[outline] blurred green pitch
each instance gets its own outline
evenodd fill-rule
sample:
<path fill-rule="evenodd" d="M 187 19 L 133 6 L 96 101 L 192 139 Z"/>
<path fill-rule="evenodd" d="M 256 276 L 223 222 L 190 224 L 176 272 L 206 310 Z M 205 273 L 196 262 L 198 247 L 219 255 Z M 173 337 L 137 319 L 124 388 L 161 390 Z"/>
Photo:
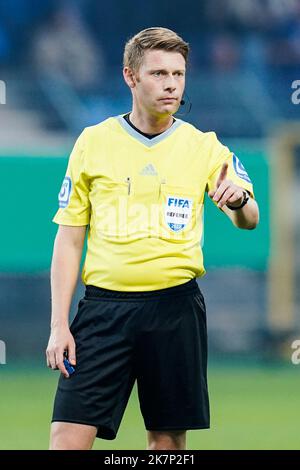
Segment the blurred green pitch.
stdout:
<path fill-rule="evenodd" d="M 211 430 L 188 431 L 187 449 L 299 449 L 299 369 L 293 364 L 273 365 L 244 364 L 240 363 L 235 365 L 211 364 L 209 368 L 209 385 L 211 401 Z M 49 425 L 51 414 L 53 397 L 59 373 L 37 366 L 13 367 L 7 364 L 0 367 L 0 449 L 47 449 L 48 445 Z M 117 437 L 114 441 L 96 440 L 94 449 L 146 449 L 146 437 L 137 399 L 136 389 L 134 389 Z"/>

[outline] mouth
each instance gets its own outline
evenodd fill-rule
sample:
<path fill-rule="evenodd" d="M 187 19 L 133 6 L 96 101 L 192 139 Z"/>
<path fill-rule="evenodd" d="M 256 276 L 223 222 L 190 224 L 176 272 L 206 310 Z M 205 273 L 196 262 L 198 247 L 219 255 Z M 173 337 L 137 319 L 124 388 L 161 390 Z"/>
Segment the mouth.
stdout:
<path fill-rule="evenodd" d="M 178 100 L 177 99 L 177 98 L 170 97 L 167 97 L 159 99 L 159 101 L 163 101 L 165 102 L 172 103 Z"/>

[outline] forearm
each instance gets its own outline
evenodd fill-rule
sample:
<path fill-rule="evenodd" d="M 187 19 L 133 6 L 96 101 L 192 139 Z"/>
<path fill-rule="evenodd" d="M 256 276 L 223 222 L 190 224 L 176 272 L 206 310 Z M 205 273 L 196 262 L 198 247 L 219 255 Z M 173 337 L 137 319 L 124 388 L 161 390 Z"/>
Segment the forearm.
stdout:
<path fill-rule="evenodd" d="M 58 235 L 55 240 L 51 269 L 51 302 L 52 306 L 51 323 L 51 327 L 62 326 L 68 326 L 69 322 L 69 312 L 73 294 L 76 287 L 79 271 L 82 252 L 82 247 L 76 245 L 65 240 Z"/>
<path fill-rule="evenodd" d="M 259 222 L 259 211 L 257 203 L 254 199 L 250 198 L 248 202 L 245 206 L 240 209 L 235 211 L 231 210 L 225 205 L 221 209 L 228 215 L 232 222 L 235 226 L 242 229 L 246 229 L 250 230 L 255 228 Z"/>

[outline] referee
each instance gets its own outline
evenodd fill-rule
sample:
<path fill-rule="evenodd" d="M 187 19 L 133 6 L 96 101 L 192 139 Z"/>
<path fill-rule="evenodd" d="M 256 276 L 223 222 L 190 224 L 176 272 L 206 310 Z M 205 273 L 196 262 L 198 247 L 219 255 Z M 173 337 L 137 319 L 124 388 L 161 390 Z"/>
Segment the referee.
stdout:
<path fill-rule="evenodd" d="M 259 218 L 258 206 L 254 199 L 252 183 L 244 167 L 236 155 L 219 142 L 214 132 L 202 132 L 190 124 L 173 117 L 182 102 L 189 45 L 173 31 L 159 27 L 142 30 L 127 42 L 124 52 L 124 80 L 131 90 L 133 101 L 131 111 L 84 129 L 73 149 L 59 195 L 59 208 L 53 220 L 59 225 L 54 247 L 51 271 L 52 310 L 51 333 L 46 353 L 48 366 L 61 371 L 54 404 L 50 442 L 50 449 L 91 449 L 95 438 L 112 439 L 116 437 L 132 388 L 136 380 L 141 411 L 147 432 L 148 449 L 186 449 L 186 430 L 209 428 L 209 403 L 207 383 L 207 338 L 205 301 L 195 279 L 205 274 L 201 245 L 203 229 L 203 204 L 206 191 L 218 209 L 228 216 L 237 228 L 255 229 Z M 86 232 L 88 236 L 87 250 L 82 276 L 86 293 L 79 303 L 77 314 L 70 327 L 68 319 L 70 306 L 77 280 Z M 75 372 L 70 371 L 64 360 L 67 356 Z"/>

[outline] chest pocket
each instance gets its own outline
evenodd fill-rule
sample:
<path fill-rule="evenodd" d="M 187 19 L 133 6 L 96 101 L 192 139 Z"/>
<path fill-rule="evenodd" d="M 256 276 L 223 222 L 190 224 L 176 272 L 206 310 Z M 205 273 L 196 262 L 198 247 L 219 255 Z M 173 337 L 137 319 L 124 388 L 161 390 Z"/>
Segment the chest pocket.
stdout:
<path fill-rule="evenodd" d="M 90 192 L 90 199 L 92 210 L 91 222 L 93 223 L 93 227 L 99 237 L 109 238 L 123 236 L 126 229 L 126 217 L 128 192 L 129 184 L 124 180 L 99 179 L 95 181 Z"/>
<path fill-rule="evenodd" d="M 91 191 L 90 195 L 94 225 L 98 235 L 103 238 L 108 238 L 117 240 L 122 242 L 127 240 L 148 237 L 150 232 L 151 224 L 151 207 L 153 202 L 157 200 L 159 192 L 159 184 L 156 178 L 144 180 L 129 177 L 122 180 L 118 180 L 101 182 L 95 185 L 95 191 Z"/>
<path fill-rule="evenodd" d="M 159 237 L 163 239 L 178 241 L 182 240 L 183 241 L 191 240 L 195 237 L 197 228 L 197 221 L 200 214 L 202 205 L 199 200 L 200 196 L 198 192 L 192 188 L 165 184 L 161 184 L 160 195 L 159 226 Z"/>

